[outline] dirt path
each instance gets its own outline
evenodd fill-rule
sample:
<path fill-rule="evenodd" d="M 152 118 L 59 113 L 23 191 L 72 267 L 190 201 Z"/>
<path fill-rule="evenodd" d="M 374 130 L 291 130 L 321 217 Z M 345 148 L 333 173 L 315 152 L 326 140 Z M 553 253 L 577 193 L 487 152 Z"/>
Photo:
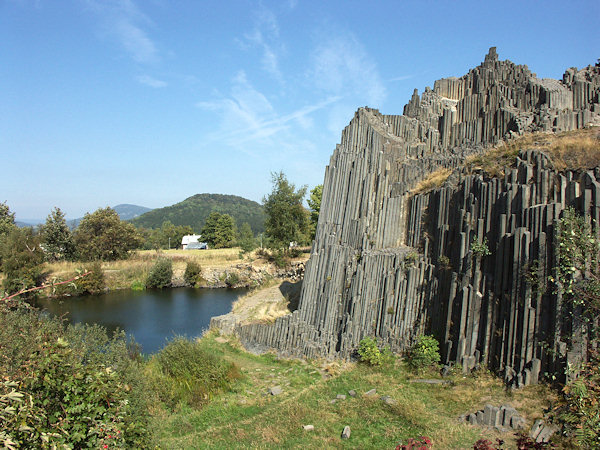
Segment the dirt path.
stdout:
<path fill-rule="evenodd" d="M 237 323 L 247 323 L 255 321 L 272 322 L 279 317 L 288 314 L 297 309 L 301 289 L 302 281 L 292 282 L 288 280 L 280 281 L 278 279 L 277 284 L 257 289 L 240 298 L 233 304 L 232 311 L 225 315 L 214 317 L 211 321 L 211 328 L 216 328 L 223 334 L 232 334 Z"/>

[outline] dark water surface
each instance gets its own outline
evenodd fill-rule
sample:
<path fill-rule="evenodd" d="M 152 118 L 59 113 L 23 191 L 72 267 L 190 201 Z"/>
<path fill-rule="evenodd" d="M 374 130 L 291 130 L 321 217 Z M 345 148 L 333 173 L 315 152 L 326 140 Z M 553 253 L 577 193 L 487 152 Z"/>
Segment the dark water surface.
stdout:
<path fill-rule="evenodd" d="M 221 315 L 230 312 L 232 303 L 241 295 L 246 294 L 247 289 L 205 289 L 178 288 L 172 289 L 137 291 L 125 290 L 113 291 L 105 294 L 93 296 L 70 297 L 62 299 L 43 299 L 38 304 L 54 315 L 63 315 L 72 323 L 97 323 L 112 331 L 118 328 L 133 336 L 136 342 L 142 346 L 143 353 L 153 353 L 163 347 L 167 339 L 177 335 L 184 335 L 191 338 L 200 335 L 209 325 L 211 317 Z"/>

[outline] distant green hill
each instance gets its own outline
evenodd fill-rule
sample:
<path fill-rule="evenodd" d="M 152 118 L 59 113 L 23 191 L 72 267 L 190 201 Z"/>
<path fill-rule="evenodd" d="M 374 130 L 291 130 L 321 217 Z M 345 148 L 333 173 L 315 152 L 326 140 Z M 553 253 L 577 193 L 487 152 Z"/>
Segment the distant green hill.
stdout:
<path fill-rule="evenodd" d="M 176 225 L 190 225 L 198 234 L 210 213 L 214 211 L 224 214 L 229 214 L 234 218 L 239 228 L 243 222 L 248 222 L 255 234 L 263 232 L 265 216 L 262 205 L 256 202 L 235 195 L 209 194 L 205 193 L 195 195 L 171 206 L 155 209 L 131 220 L 135 226 L 149 228 L 159 228 L 164 221 L 169 221 Z"/>
<path fill-rule="evenodd" d="M 120 204 L 112 208 L 118 213 L 121 220 L 130 220 L 152 210 L 153 209 L 137 205 L 127 204 Z"/>

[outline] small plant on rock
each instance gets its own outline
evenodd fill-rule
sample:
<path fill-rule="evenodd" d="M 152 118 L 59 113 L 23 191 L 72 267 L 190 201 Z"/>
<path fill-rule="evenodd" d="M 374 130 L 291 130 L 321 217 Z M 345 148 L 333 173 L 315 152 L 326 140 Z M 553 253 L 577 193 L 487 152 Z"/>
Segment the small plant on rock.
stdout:
<path fill-rule="evenodd" d="M 471 250 L 475 256 L 482 257 L 491 255 L 491 252 L 489 248 L 489 244 L 487 238 L 484 238 L 480 243 L 475 237 L 471 244 Z"/>

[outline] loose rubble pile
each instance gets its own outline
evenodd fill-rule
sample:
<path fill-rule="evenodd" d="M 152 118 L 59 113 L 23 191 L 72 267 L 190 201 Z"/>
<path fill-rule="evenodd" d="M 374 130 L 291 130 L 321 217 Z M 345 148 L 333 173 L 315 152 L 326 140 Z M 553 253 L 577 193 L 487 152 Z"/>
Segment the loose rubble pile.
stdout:
<path fill-rule="evenodd" d="M 525 429 L 525 419 L 519 415 L 515 408 L 509 405 L 504 405 L 497 407 L 488 404 L 481 410 L 458 417 L 460 422 L 466 422 L 475 425 L 492 427 L 501 432 L 505 432 L 509 429 L 519 431 Z M 529 435 L 535 442 L 540 443 L 548 442 L 550 438 L 556 431 L 556 427 L 544 423 L 542 419 L 537 419 L 530 430 Z"/>

